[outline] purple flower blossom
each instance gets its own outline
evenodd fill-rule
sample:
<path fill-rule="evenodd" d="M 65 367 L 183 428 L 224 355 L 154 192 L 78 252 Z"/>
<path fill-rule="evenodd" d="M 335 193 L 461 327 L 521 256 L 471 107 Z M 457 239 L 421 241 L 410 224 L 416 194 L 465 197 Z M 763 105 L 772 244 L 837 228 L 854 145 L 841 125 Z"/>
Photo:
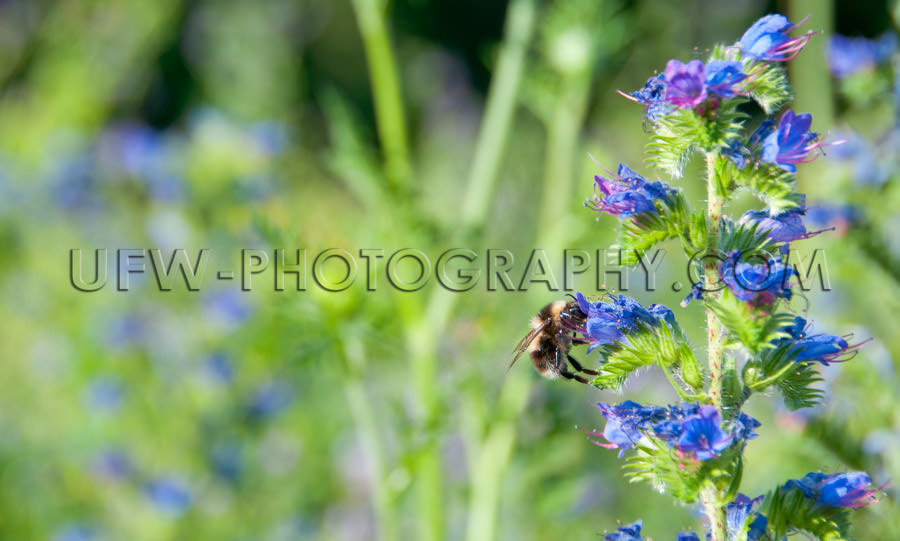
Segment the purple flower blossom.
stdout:
<path fill-rule="evenodd" d="M 782 116 L 777 129 L 768 134 L 762 141 L 761 160 L 765 162 L 776 164 L 784 170 L 792 173 L 796 172 L 796 164 L 812 161 L 815 157 L 811 155 L 813 151 L 821 146 L 817 133 L 809 131 L 812 120 L 811 114 L 807 113 L 797 115 L 790 109 Z"/>
<path fill-rule="evenodd" d="M 616 532 L 611 533 L 604 536 L 604 541 L 641 541 L 642 520 L 639 520 L 629 525 L 619 527 Z"/>
<path fill-rule="evenodd" d="M 721 153 L 735 164 L 734 165 L 740 170 L 743 170 L 747 163 L 748 159 L 751 155 L 750 150 L 743 145 L 739 140 L 735 139 L 729 145 L 721 147 Z"/>
<path fill-rule="evenodd" d="M 708 92 L 726 98 L 734 97 L 738 92 L 736 87 L 748 77 L 743 72 L 743 64 L 737 61 L 729 61 L 715 60 L 706 65 L 706 77 L 705 84 Z"/>
<path fill-rule="evenodd" d="M 889 59 L 897 47 L 897 35 L 887 32 L 879 38 L 872 40 L 860 37 L 854 38 L 836 34 L 830 37 L 826 55 L 831 72 L 835 77 L 844 78 L 864 70 L 872 69 L 883 62 Z"/>
<path fill-rule="evenodd" d="M 706 405 L 701 407 L 698 413 L 684 419 L 682 426 L 682 433 L 675 446 L 677 450 L 683 453 L 692 454 L 702 461 L 708 460 L 715 457 L 733 443 L 733 435 L 725 431 L 721 427 L 722 418 L 717 409 L 713 406 Z"/>
<path fill-rule="evenodd" d="M 769 305 L 779 298 L 791 299 L 792 294 L 788 281 L 794 273 L 792 269 L 782 264 L 779 259 L 771 259 L 764 263 L 756 264 L 739 260 L 742 254 L 736 251 L 731 253 L 727 259 L 719 265 L 719 273 L 724 283 L 736 297 L 743 301 L 758 305 Z"/>
<path fill-rule="evenodd" d="M 799 489 L 807 499 L 812 499 L 823 506 L 855 508 L 870 505 L 879 501 L 875 496 L 881 489 L 872 487 L 872 480 L 865 472 L 859 472 L 837 473 L 829 475 L 818 472 L 812 472 L 798 480 L 791 480 L 784 484 L 784 490 Z"/>
<path fill-rule="evenodd" d="M 786 61 L 795 57 L 803 47 L 807 44 L 814 32 L 809 32 L 798 37 L 790 38 L 787 34 L 802 23 L 795 25 L 782 15 L 778 14 L 770 14 L 759 19 L 745 32 L 737 44 L 742 51 L 744 55 L 759 61 Z"/>
<path fill-rule="evenodd" d="M 767 517 L 756 513 L 764 497 L 762 496 L 752 499 L 743 494 L 738 494 L 735 500 L 726 506 L 726 520 L 728 535 L 728 539 L 743 539 L 743 533 L 747 532 L 747 541 L 755 541 L 759 539 L 764 535 L 767 524 Z M 755 516 L 748 526 L 748 519 L 755 515 Z"/>
<path fill-rule="evenodd" d="M 624 218 L 645 213 L 657 213 L 655 201 L 661 201 L 665 204 L 676 191 L 662 182 L 651 182 L 639 175 L 623 164 L 620 164 L 617 176 L 611 179 L 595 175 L 594 196 L 585 202 L 585 206 L 600 213 L 604 212 Z"/>
<path fill-rule="evenodd" d="M 675 59 L 668 61 L 664 74 L 664 79 L 666 83 L 665 92 L 665 100 L 678 107 L 692 109 L 704 102 L 708 96 L 706 85 L 706 72 L 704 64 L 698 60 L 692 60 L 686 65 Z"/>

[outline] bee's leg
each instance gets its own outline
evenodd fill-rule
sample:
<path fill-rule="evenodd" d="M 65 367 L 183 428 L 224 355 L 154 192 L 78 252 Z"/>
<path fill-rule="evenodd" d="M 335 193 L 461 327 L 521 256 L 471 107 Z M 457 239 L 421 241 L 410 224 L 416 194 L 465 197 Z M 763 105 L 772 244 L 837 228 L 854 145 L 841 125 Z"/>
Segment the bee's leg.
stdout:
<path fill-rule="evenodd" d="M 562 376 L 568 379 L 572 379 L 584 384 L 590 384 L 590 381 L 583 377 L 573 373 L 566 370 L 562 370 L 558 372 Z"/>
<path fill-rule="evenodd" d="M 575 359 L 571 355 L 567 354 L 567 358 L 569 362 L 577 371 L 585 373 L 591 375 L 600 375 L 597 371 L 592 370 L 583 368 L 583 366 Z"/>
<path fill-rule="evenodd" d="M 577 345 L 581 345 L 589 343 L 588 341 L 580 338 L 574 337 L 572 337 L 571 340 L 572 344 Z"/>

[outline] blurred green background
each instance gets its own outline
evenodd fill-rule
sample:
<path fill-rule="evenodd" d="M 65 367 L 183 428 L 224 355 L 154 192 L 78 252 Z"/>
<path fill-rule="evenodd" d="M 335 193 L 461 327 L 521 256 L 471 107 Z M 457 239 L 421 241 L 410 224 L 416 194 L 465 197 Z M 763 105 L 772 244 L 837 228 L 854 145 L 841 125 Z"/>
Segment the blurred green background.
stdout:
<path fill-rule="evenodd" d="M 872 141 L 896 128 L 897 107 L 886 71 L 838 82 L 829 77 L 824 52 L 831 32 L 872 37 L 895 28 L 898 5 L 875 1 L 720 2 L 645 0 L 456 0 L 268 0 L 261 2 L 130 0 L 110 1 L 0 1 L 0 317 L 0 540 L 494 540 L 594 539 L 620 521 L 644 520 L 649 537 L 671 540 L 679 528 L 702 528 L 699 513 L 646 486 L 626 484 L 616 454 L 597 447 L 573 426 L 602 427 L 592 403 L 625 398 L 571 382 L 541 380 L 525 361 L 504 373 L 532 313 L 563 295 L 536 283 L 527 291 L 487 291 L 484 253 L 490 247 L 514 252 L 516 281 L 532 248 L 546 249 L 559 280 L 563 248 L 599 250 L 613 242 L 615 219 L 595 217 L 581 206 L 597 170 L 587 153 L 609 169 L 624 161 L 647 176 L 659 176 L 642 163 L 641 109 L 614 92 L 637 89 L 670 58 L 702 58 L 715 43 L 733 43 L 758 16 L 777 10 L 821 33 L 791 66 L 798 110 L 813 112 L 817 132 L 854 129 Z M 801 295 L 793 305 L 825 331 L 873 339 L 852 362 L 825 370 L 829 406 L 791 413 L 765 397 L 754 397 L 747 409 L 765 423 L 749 447 L 743 492 L 756 496 L 784 480 L 816 470 L 867 469 L 879 483 L 900 479 L 900 359 L 897 171 L 877 186 L 855 183 L 851 166 L 824 157 L 801 173 L 801 188 L 812 201 L 854 204 L 859 219 L 806 245 L 825 248 L 833 291 Z M 214 280 L 217 270 L 238 270 L 242 249 L 306 249 L 309 260 L 326 248 L 383 249 L 374 292 L 360 276 L 345 292 L 326 292 L 307 276 L 307 291 L 274 291 L 271 267 L 244 293 L 238 281 Z M 432 259 L 457 246 L 476 250 L 482 279 L 470 292 L 452 293 L 431 281 L 415 293 L 388 288 L 383 264 L 399 248 L 418 248 Z M 160 291 L 151 274 L 131 275 L 130 291 L 115 291 L 117 248 L 211 249 L 209 267 L 200 291 Z M 110 279 L 100 292 L 80 293 L 69 282 L 69 249 L 109 249 Z M 900 539 L 895 487 L 881 503 L 856 515 L 859 539 Z M 631 275 L 631 296 L 676 307 L 683 295 L 668 287 L 685 269 L 671 245 L 655 292 L 644 291 L 641 274 Z M 659 404 L 677 400 L 662 375 L 650 370 L 630 380 L 625 397 Z M 703 308 L 695 304 L 676 313 L 697 344 L 703 344 Z M 695 167 L 678 183 L 696 201 L 705 193 Z M 588 273 L 575 282 L 585 293 L 598 290 Z M 415 276 L 415 264 L 408 260 L 400 275 Z"/>

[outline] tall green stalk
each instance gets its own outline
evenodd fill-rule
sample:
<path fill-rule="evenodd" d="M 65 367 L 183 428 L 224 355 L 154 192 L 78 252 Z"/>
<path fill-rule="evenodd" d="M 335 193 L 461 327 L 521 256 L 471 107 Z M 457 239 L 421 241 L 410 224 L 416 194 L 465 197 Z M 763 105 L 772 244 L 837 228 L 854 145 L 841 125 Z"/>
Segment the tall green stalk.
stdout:
<path fill-rule="evenodd" d="M 723 404 L 723 358 L 722 335 L 724 331 L 720 322 L 711 309 L 706 308 L 708 339 L 707 345 L 708 357 L 708 366 L 710 381 L 708 395 L 713 406 L 717 408 L 724 418 L 725 414 Z M 707 175 L 707 215 L 709 227 L 707 249 L 708 255 L 714 254 L 718 247 L 717 242 L 720 231 L 724 199 L 719 190 L 720 181 L 716 176 L 716 167 L 717 153 L 711 152 L 706 155 Z M 721 491 L 711 483 L 701 493 L 701 500 L 710 523 L 711 541 L 726 541 L 726 524 L 725 507 Z M 704 279 L 706 295 L 713 296 L 717 274 L 715 257 L 709 257 L 706 266 Z"/>
<path fill-rule="evenodd" d="M 410 165 L 406 124 L 398 72 L 387 29 L 385 8 L 384 3 L 378 0 L 351 0 L 363 41 L 372 89 L 379 139 L 384 157 L 386 177 L 395 188 L 408 188 L 410 173 Z"/>

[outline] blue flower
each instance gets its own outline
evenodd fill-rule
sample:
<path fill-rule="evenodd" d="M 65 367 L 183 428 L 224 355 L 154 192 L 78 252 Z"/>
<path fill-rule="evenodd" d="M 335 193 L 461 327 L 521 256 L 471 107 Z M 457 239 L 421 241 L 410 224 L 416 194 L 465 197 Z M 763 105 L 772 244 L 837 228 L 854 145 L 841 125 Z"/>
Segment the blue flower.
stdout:
<path fill-rule="evenodd" d="M 684 419 L 682 426 L 682 433 L 675 446 L 680 452 L 692 454 L 702 461 L 708 460 L 715 457 L 733 443 L 733 435 L 725 431 L 721 427 L 722 418 L 717 409 L 713 406 L 706 405 L 701 407 L 698 413 Z"/>
<path fill-rule="evenodd" d="M 747 211 L 737 223 L 745 225 L 756 225 L 759 232 L 766 232 L 767 237 L 775 244 L 786 244 L 798 240 L 809 238 L 825 231 L 825 229 L 808 233 L 802 218 L 806 213 L 806 206 L 802 205 L 772 216 L 768 211 Z"/>
<path fill-rule="evenodd" d="M 277 381 L 273 381 L 259 387 L 255 391 L 247 407 L 247 413 L 252 419 L 263 420 L 272 417 L 290 405 L 293 399 L 293 393 L 290 387 L 286 383 Z"/>
<path fill-rule="evenodd" d="M 582 334 L 584 339 L 589 342 L 588 353 L 600 346 L 622 341 L 626 336 L 641 328 L 652 328 L 664 322 L 671 327 L 675 325 L 674 315 L 667 307 L 660 305 L 652 305 L 652 310 L 645 308 L 636 301 L 623 295 L 616 297 L 611 297 L 608 302 L 599 301 L 595 303 L 590 303 L 581 292 L 574 294 L 580 309 L 588 316 L 583 326 L 572 328 L 576 332 Z"/>
<path fill-rule="evenodd" d="M 91 541 L 99 539 L 98 531 L 88 526 L 81 524 L 72 524 L 63 528 L 52 537 L 52 541 Z"/>
<path fill-rule="evenodd" d="M 862 214 L 859 209 L 851 205 L 817 205 L 807 209 L 806 217 L 808 218 L 809 222 L 817 226 L 836 229 L 839 235 L 843 235 L 848 231 L 850 227 L 858 223 L 862 218 Z"/>
<path fill-rule="evenodd" d="M 857 133 L 849 131 L 837 134 L 833 149 L 828 155 L 829 159 L 845 162 L 849 162 L 852 167 L 853 180 L 862 185 L 881 186 L 891 177 L 891 166 L 887 163 L 881 163 L 877 156 L 878 148 Z"/>
<path fill-rule="evenodd" d="M 147 483 L 144 490 L 147 497 L 156 507 L 165 513 L 174 516 L 179 516 L 186 512 L 191 505 L 193 497 L 190 490 L 185 483 L 178 479 L 170 477 L 162 477 L 151 480 Z"/>
<path fill-rule="evenodd" d="M 611 533 L 604 536 L 604 541 L 641 541 L 642 520 L 639 520 L 629 525 L 619 527 L 616 532 Z"/>
<path fill-rule="evenodd" d="M 794 271 L 781 263 L 779 259 L 772 259 L 760 264 L 754 264 L 740 260 L 741 253 L 736 251 L 731 253 L 727 259 L 719 265 L 719 273 L 724 283 L 738 299 L 757 305 L 770 305 L 778 298 L 790 299 L 792 294 L 788 283 Z"/>
<path fill-rule="evenodd" d="M 743 73 L 743 64 L 737 61 L 729 61 L 715 60 L 706 65 L 706 77 L 705 84 L 708 92 L 726 98 L 730 98 L 737 94 L 736 86 L 746 79 L 747 75 Z"/>
<path fill-rule="evenodd" d="M 790 109 L 781 117 L 777 129 L 768 134 L 762 141 L 761 161 L 775 164 L 787 172 L 796 173 L 796 164 L 812 161 L 815 157 L 811 153 L 821 146 L 817 133 L 809 131 L 812 120 L 811 114 L 807 113 L 797 115 Z"/>
<path fill-rule="evenodd" d="M 733 162 L 736 167 L 740 170 L 744 169 L 751 154 L 750 150 L 746 147 L 737 139 L 736 139 L 727 145 L 720 146 L 720 150 L 723 155 Z"/>
<path fill-rule="evenodd" d="M 662 182 L 651 182 L 634 172 L 624 164 L 620 164 L 617 176 L 611 179 L 595 175 L 594 196 L 585 202 L 585 206 L 601 213 L 603 212 L 624 218 L 645 213 L 657 213 L 655 201 L 662 201 L 665 205 L 676 191 Z"/>
<path fill-rule="evenodd" d="M 598 445 L 610 449 L 616 448 L 620 450 L 619 457 L 623 455 L 625 451 L 634 447 L 637 441 L 641 439 L 643 430 L 649 429 L 652 424 L 665 418 L 667 414 L 665 409 L 657 406 L 644 406 L 632 401 L 626 401 L 617 405 L 600 403 L 596 405 L 608 422 L 602 434 L 587 432 L 591 435 L 604 437 L 609 443 L 593 442 Z"/>
<path fill-rule="evenodd" d="M 668 61 L 664 74 L 664 79 L 666 83 L 665 92 L 665 100 L 678 107 L 692 109 L 704 102 L 708 96 L 706 85 L 706 71 L 703 62 L 694 59 L 686 65 L 675 59 Z"/>
<path fill-rule="evenodd" d="M 844 78 L 861 71 L 871 69 L 888 60 L 897 48 L 897 35 L 887 32 L 879 38 L 871 40 L 864 38 L 853 38 L 837 34 L 833 35 L 829 40 L 827 52 L 827 58 L 830 70 L 835 77 Z"/>
<path fill-rule="evenodd" d="M 734 501 L 726 505 L 726 522 L 729 539 L 744 539 L 742 534 L 747 531 L 747 541 L 756 541 L 764 535 L 767 524 L 767 517 L 756 513 L 764 497 L 763 495 L 753 499 L 739 493 Z M 755 517 L 747 524 L 751 516 Z"/>
<path fill-rule="evenodd" d="M 863 343 L 850 345 L 845 338 L 828 334 L 807 335 L 808 324 L 804 318 L 797 316 L 793 324 L 780 329 L 791 336 L 787 338 L 782 338 L 774 342 L 776 346 L 785 346 L 791 349 L 795 362 L 820 362 L 826 366 L 831 362 L 844 362 L 853 358 Z"/>
<path fill-rule="evenodd" d="M 700 541 L 698 534 L 694 532 L 679 532 L 677 535 L 676 541 Z"/>
<path fill-rule="evenodd" d="M 770 14 L 759 19 L 745 32 L 737 44 L 745 55 L 756 60 L 767 61 L 786 61 L 795 57 L 808 42 L 813 33 L 812 32 L 793 38 L 786 34 L 801 24 L 795 25 L 782 15 L 778 14 Z"/>
<path fill-rule="evenodd" d="M 784 491 L 795 489 L 800 490 L 806 498 L 811 499 L 824 506 L 857 508 L 878 502 L 875 496 L 881 489 L 872 487 L 872 480 L 865 472 L 836 473 L 829 475 L 819 472 L 812 472 L 798 480 L 791 480 L 784 484 Z"/>
<path fill-rule="evenodd" d="M 126 454 L 118 449 L 111 448 L 102 452 L 94 458 L 91 465 L 91 469 L 96 476 L 108 480 L 118 480 L 123 479 L 129 475 L 133 469 L 131 462 Z"/>
<path fill-rule="evenodd" d="M 644 109 L 644 120 L 653 121 L 667 114 L 672 110 L 672 106 L 665 100 L 666 84 L 663 73 L 647 80 L 643 88 L 629 94 L 620 91 L 619 94 L 642 105 Z"/>

